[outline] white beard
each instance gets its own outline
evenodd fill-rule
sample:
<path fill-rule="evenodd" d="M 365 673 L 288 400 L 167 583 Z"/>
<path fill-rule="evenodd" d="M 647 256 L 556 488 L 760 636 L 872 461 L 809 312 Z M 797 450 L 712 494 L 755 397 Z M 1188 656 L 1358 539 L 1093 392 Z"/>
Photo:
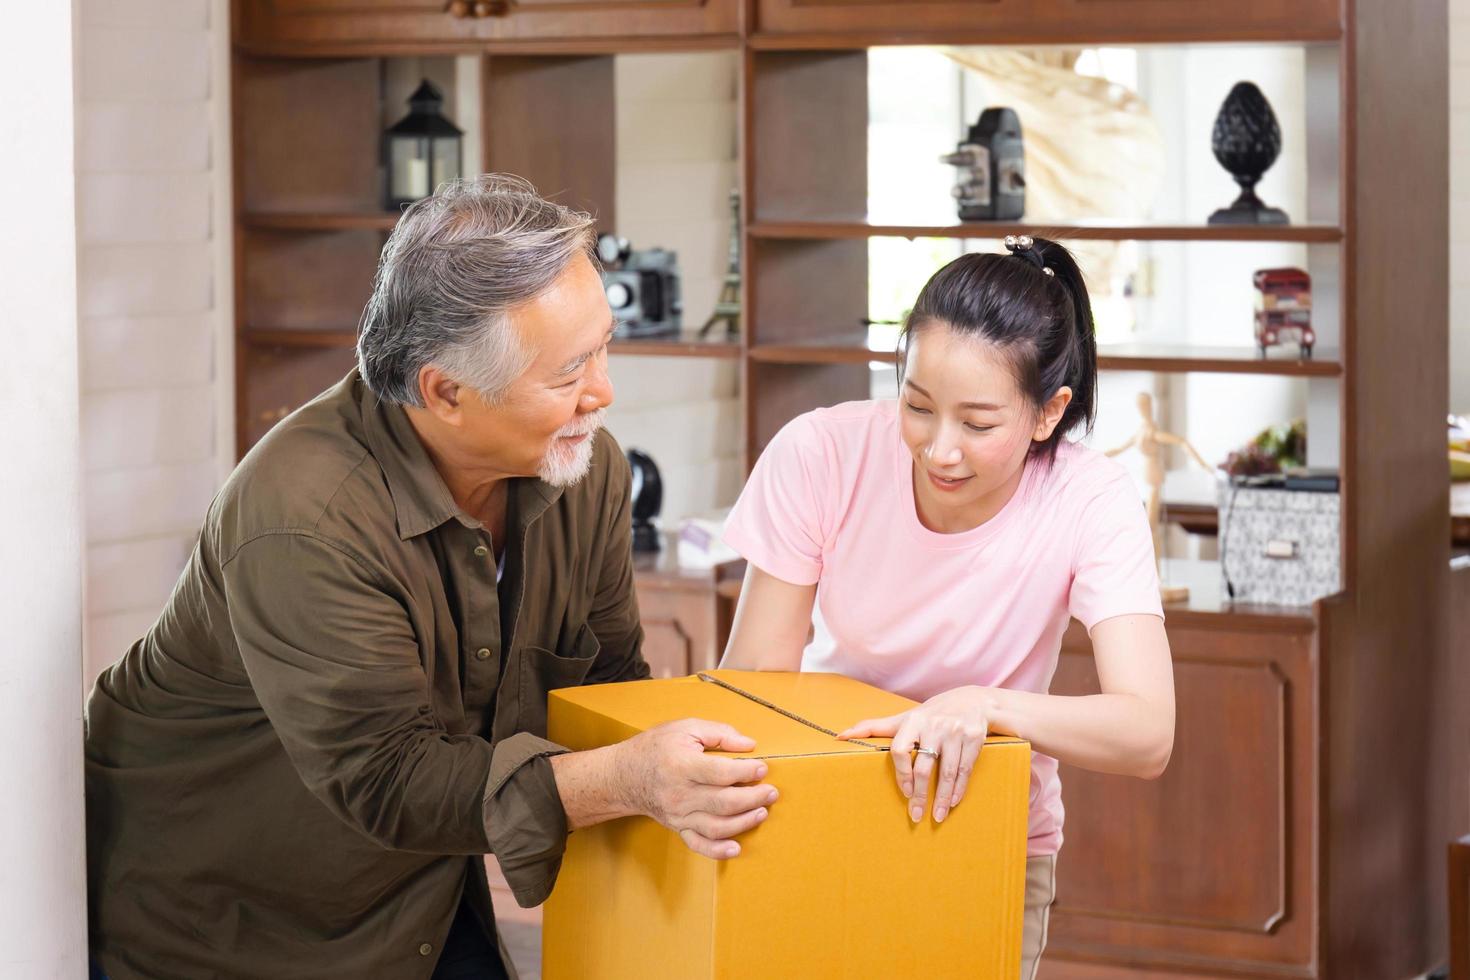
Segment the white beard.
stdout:
<path fill-rule="evenodd" d="M 543 482 L 556 487 L 568 487 L 580 481 L 588 473 L 592 460 L 595 441 L 594 434 L 604 426 L 606 409 L 600 409 L 593 413 L 573 420 L 556 433 L 550 449 L 540 462 L 537 475 Z M 586 439 L 572 445 L 561 442 L 562 438 L 588 435 Z"/>

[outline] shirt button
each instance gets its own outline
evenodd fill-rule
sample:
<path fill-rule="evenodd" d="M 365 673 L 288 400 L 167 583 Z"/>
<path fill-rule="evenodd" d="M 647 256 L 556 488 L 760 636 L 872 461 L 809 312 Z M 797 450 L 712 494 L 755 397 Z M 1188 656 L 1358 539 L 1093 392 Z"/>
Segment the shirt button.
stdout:
<path fill-rule="evenodd" d="M 483 544 L 476 547 L 474 551 L 475 556 L 480 557 L 484 557 L 489 553 L 489 549 Z"/>
<path fill-rule="evenodd" d="M 476 651 L 475 655 L 477 659 L 483 661 L 489 658 L 492 652 L 487 648 L 481 648 Z"/>
<path fill-rule="evenodd" d="M 418 949 L 419 954 L 422 956 L 427 956 L 431 954 L 433 946 L 428 943 L 422 943 Z"/>

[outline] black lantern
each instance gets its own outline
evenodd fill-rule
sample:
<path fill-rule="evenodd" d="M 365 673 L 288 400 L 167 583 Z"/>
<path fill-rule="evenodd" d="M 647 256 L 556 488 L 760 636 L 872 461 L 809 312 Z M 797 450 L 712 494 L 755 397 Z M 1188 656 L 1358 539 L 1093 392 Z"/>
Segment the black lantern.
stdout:
<path fill-rule="evenodd" d="M 459 178 L 462 170 L 461 145 L 462 131 L 441 114 L 443 98 L 438 89 L 427 80 L 423 80 L 409 100 L 411 113 L 385 132 L 383 153 L 387 179 L 386 205 L 391 211 L 429 195 L 442 183 Z"/>

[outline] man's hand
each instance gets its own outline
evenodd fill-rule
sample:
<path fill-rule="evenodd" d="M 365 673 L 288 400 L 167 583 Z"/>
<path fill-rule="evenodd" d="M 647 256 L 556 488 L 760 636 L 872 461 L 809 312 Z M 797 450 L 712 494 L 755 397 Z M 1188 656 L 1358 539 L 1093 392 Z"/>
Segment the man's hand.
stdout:
<path fill-rule="evenodd" d="M 743 752 L 754 750 L 755 742 L 726 724 L 690 719 L 660 725 L 613 747 L 616 751 L 618 792 L 628 807 L 676 831 L 691 850 L 714 859 L 728 859 L 740 854 L 740 846 L 733 838 L 763 822 L 778 794 L 773 786 L 758 783 L 769 771 L 765 762 L 757 759 L 734 759 L 705 755 L 707 749 Z"/>
<path fill-rule="evenodd" d="M 770 784 L 755 784 L 768 773 L 766 762 L 756 759 L 734 759 L 705 755 L 707 748 L 746 753 L 754 749 L 754 741 L 724 724 L 692 719 L 663 724 L 616 744 L 592 750 L 566 753 L 549 757 L 570 830 L 632 815 L 645 815 L 676 831 L 691 850 L 714 859 L 728 859 L 741 853 L 735 837 L 763 822 L 778 793 Z"/>

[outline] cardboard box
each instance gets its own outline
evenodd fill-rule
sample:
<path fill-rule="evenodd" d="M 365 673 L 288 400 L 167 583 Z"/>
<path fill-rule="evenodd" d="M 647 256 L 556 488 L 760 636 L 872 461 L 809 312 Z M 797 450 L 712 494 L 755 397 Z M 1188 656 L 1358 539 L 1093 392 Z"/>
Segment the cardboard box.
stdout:
<path fill-rule="evenodd" d="M 840 675 L 812 673 L 759 673 L 721 670 L 706 675 L 559 690 L 549 697 L 549 738 L 579 751 L 617 742 L 663 722 L 693 717 L 726 722 L 757 742 L 752 756 L 769 760 L 768 782 L 781 792 L 765 823 L 741 837 L 742 855 L 722 863 L 695 855 L 673 833 L 647 817 L 626 818 L 570 834 L 561 874 L 544 911 L 543 976 L 548 980 L 752 980 L 756 978 L 1015 978 L 1019 972 L 1030 784 L 1030 743 L 1010 737 L 991 737 L 983 749 L 964 801 L 942 824 L 910 822 L 884 741 L 838 742 L 832 734 L 864 718 L 894 714 L 915 703 Z"/>

